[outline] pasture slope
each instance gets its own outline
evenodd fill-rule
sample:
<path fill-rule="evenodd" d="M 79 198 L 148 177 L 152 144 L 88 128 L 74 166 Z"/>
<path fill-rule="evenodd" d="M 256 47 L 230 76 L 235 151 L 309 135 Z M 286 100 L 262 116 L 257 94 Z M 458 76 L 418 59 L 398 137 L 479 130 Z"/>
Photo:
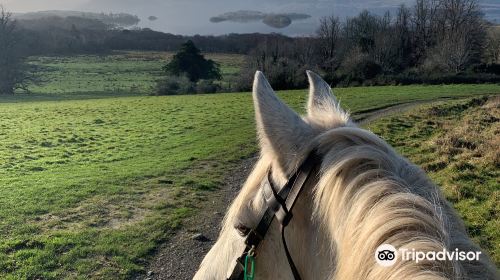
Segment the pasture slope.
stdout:
<path fill-rule="evenodd" d="M 123 95 L 128 94 L 146 94 L 152 92 L 156 81 L 163 73 L 162 68 L 174 54 L 170 52 L 160 52 L 129 51 L 125 52 L 115 52 L 105 55 L 91 55 L 40 57 L 31 57 L 28 62 L 39 68 L 41 84 L 30 86 L 30 91 L 36 94 L 82 94 L 111 93 Z M 220 64 L 223 79 L 220 83 L 226 85 L 237 76 L 240 68 L 244 61 L 244 55 L 222 54 L 206 54 L 206 57 Z"/>
<path fill-rule="evenodd" d="M 442 189 L 446 197 L 454 206 L 464 220 L 468 232 L 475 242 L 488 252 L 496 264 L 500 264 L 500 192 L 499 183 L 500 173 L 499 169 L 500 161 L 500 96 L 496 96 L 444 102 L 438 102 L 400 115 L 384 118 L 373 123 L 369 127 L 373 132 L 379 134 L 402 154 L 409 158 L 413 162 L 421 166 Z"/>
<path fill-rule="evenodd" d="M 199 213 L 209 197 L 219 188 L 225 175 L 243 159 L 255 155 L 256 147 L 251 96 L 247 93 L 160 97 L 142 96 L 76 100 L 72 96 L 44 97 L 6 98 L 0 102 L 0 257 L 0 279 L 112 279 L 132 278 L 143 272 L 155 250 L 177 230 L 185 219 Z M 343 105 L 354 113 L 411 101 L 499 94 L 499 85 L 456 85 L 452 86 L 417 86 L 338 89 L 337 94 Z M 306 98 L 306 91 L 280 92 L 281 97 L 297 110 L 302 111 Z"/>

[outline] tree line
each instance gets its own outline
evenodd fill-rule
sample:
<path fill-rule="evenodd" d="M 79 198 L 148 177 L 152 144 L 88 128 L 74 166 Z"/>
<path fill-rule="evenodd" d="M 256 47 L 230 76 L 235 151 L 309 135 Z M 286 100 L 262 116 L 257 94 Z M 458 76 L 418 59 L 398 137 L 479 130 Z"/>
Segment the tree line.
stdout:
<path fill-rule="evenodd" d="M 324 74 L 327 80 L 335 84 L 348 85 L 408 84 L 413 83 L 454 83 L 499 82 L 500 66 L 500 28 L 487 23 L 476 0 L 417 0 L 412 7 L 401 6 L 395 14 L 387 13 L 381 16 L 364 11 L 357 16 L 345 20 L 332 16 L 322 18 L 314 37 L 289 39 L 285 38 L 274 38 L 261 42 L 250 54 L 238 84 L 241 89 L 248 89 L 251 73 L 256 69 L 264 70 L 275 88 L 306 87 L 305 69 L 314 69 Z"/>
<path fill-rule="evenodd" d="M 146 28 L 135 28 L 125 29 L 97 18 L 82 17 L 71 15 L 66 17 L 55 16 L 21 19 L 16 19 L 17 31 L 28 51 L 28 55 L 80 54 L 85 53 L 104 54 L 113 50 L 138 50 L 161 51 L 178 51 L 186 41 L 192 41 L 205 52 L 210 52 L 246 54 L 254 47 L 256 43 L 269 38 L 280 37 L 285 37 L 279 34 L 231 34 L 216 36 L 203 36 L 199 35 L 189 36 L 178 35 L 156 31 Z"/>

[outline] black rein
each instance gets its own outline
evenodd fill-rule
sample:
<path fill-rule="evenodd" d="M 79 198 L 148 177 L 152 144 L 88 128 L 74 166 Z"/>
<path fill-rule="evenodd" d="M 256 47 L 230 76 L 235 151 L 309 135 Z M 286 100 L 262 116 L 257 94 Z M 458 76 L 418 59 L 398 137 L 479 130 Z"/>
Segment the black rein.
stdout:
<path fill-rule="evenodd" d="M 267 205 L 267 209 L 256 227 L 250 231 L 245 240 L 245 249 L 237 260 L 231 275 L 226 280 L 240 280 L 244 279 L 244 265 L 245 259 L 250 250 L 255 253 L 267 233 L 272 222 L 275 217 L 280 224 L 282 241 L 287 259 L 293 274 L 295 280 L 302 280 L 289 251 L 285 237 L 285 228 L 289 223 L 293 216 L 291 212 L 295 204 L 305 185 L 315 172 L 312 172 L 320 165 L 321 158 L 314 149 L 304 161 L 295 173 L 289 178 L 287 182 L 281 189 L 275 187 L 270 177 L 271 173 L 270 170 L 261 183 L 266 201 Z"/>

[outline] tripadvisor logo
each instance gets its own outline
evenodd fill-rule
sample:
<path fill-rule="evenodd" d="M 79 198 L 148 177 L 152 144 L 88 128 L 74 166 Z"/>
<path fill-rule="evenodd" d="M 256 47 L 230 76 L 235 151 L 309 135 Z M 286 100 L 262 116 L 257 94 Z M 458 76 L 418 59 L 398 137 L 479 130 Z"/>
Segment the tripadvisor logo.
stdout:
<path fill-rule="evenodd" d="M 380 246 L 376 250 L 375 254 L 375 258 L 378 264 L 386 267 L 391 266 L 396 263 L 397 257 L 397 251 L 395 247 L 389 244 L 384 244 Z"/>
<path fill-rule="evenodd" d="M 394 265 L 399 257 L 403 261 L 413 261 L 417 263 L 424 261 L 478 261 L 482 252 L 478 251 L 461 251 L 458 249 L 451 251 L 445 249 L 438 251 L 420 251 L 413 249 L 401 248 L 398 250 L 390 244 L 383 244 L 378 247 L 375 252 L 375 259 L 378 264 L 382 266 L 387 267 Z"/>

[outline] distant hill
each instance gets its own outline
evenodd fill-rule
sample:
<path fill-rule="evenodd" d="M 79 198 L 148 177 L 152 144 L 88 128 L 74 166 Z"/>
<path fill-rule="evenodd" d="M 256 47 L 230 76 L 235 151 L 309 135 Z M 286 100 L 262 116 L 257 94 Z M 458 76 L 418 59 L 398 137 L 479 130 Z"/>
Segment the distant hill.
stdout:
<path fill-rule="evenodd" d="M 18 13 L 14 14 L 15 18 L 22 21 L 34 21 L 57 17 L 62 19 L 73 18 L 78 18 L 90 20 L 97 20 L 110 27 L 121 28 L 129 27 L 137 25 L 140 21 L 140 18 L 138 16 L 125 13 L 98 13 L 75 11 L 70 11 L 50 10 L 48 11 L 44 11 L 25 13 Z"/>

